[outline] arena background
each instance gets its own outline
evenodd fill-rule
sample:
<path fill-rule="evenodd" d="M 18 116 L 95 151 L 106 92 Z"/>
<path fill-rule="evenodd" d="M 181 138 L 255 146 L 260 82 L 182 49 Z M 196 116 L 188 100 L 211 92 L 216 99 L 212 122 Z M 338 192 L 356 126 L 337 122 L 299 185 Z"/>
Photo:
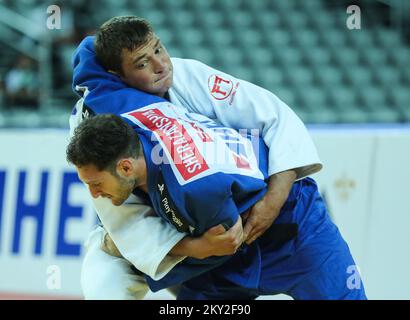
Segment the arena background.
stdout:
<path fill-rule="evenodd" d="M 402 0 L 333 1 L 308 0 L 152 0 L 48 1 L 26 0 L 14 1 L 0 0 L 0 298 L 11 299 L 82 299 L 79 278 L 84 239 L 96 220 L 86 189 L 79 181 L 75 172 L 65 162 L 65 149 L 68 139 L 68 117 L 77 98 L 71 90 L 71 55 L 83 37 L 94 32 L 99 25 L 112 16 L 130 14 L 148 18 L 172 56 L 198 59 L 216 68 L 269 89 L 283 100 L 307 123 L 325 167 L 314 177 L 319 183 L 333 219 L 340 228 L 354 255 L 370 299 L 410 299 L 410 207 L 408 182 L 410 178 L 410 1 Z M 148 295 L 148 299 L 165 299 L 172 298 L 166 291 Z M 263 299 L 288 299 L 285 295 Z M 346 270 L 354 276 L 356 270 Z"/>

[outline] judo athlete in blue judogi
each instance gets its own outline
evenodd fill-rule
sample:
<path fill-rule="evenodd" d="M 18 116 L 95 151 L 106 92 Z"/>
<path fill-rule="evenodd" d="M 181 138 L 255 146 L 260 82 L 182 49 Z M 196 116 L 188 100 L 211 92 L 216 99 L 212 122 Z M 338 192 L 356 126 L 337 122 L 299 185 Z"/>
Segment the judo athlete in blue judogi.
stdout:
<path fill-rule="evenodd" d="M 173 118 L 184 122 L 186 128 L 196 130 L 191 135 L 197 144 L 207 144 L 211 142 L 200 130 L 206 130 L 207 119 L 190 112 L 200 112 L 226 126 L 258 128 L 269 147 L 269 175 L 292 168 L 298 168 L 298 181 L 294 184 L 288 199 L 275 223 L 255 245 L 245 246 L 231 258 L 197 260 L 183 257 L 179 259 L 166 255 L 170 248 L 188 234 L 196 235 L 207 228 L 224 222 L 228 229 L 243 210 L 263 196 L 265 184 L 261 183 L 267 176 L 262 163 L 258 163 L 258 170 L 245 171 L 252 163 L 241 158 L 243 152 L 229 145 L 234 165 L 225 163 L 225 169 L 197 167 L 202 162 L 189 154 L 193 151 L 182 147 L 178 150 L 183 152 L 179 160 L 172 158 L 172 153 L 167 156 L 175 161 L 190 165 L 183 176 L 176 165 L 170 164 L 174 177 L 166 170 L 164 185 L 172 185 L 172 200 L 178 204 L 172 207 L 188 214 L 184 206 L 188 202 L 194 208 L 199 209 L 193 203 L 197 201 L 205 216 L 195 217 L 201 211 L 195 211 L 191 217 L 180 215 L 175 226 L 166 223 L 158 227 L 158 222 L 147 225 L 153 215 L 147 214 L 151 204 L 156 212 L 169 220 L 161 210 L 172 212 L 169 203 L 155 207 L 156 201 L 136 190 L 122 206 L 114 207 L 109 199 L 94 198 L 95 206 L 102 222 L 123 256 L 137 268 L 149 276 L 147 280 L 153 291 L 184 280 L 178 298 L 252 298 L 259 294 L 286 293 L 297 299 L 355 299 L 364 297 L 364 291 L 359 278 L 359 284 L 349 282 L 352 276 L 347 270 L 354 264 L 347 247 L 334 225 L 330 221 L 313 180 L 302 178 L 319 170 L 321 166 L 314 147 L 302 123 L 286 105 L 271 93 L 249 83 L 218 71 L 193 60 L 173 59 L 174 83 L 166 100 L 128 87 L 116 76 L 107 72 L 97 63 L 93 49 L 93 39 L 86 38 L 79 47 L 74 58 L 74 89 L 81 97 L 73 112 L 70 123 L 72 129 L 85 118 L 94 114 L 113 113 L 126 117 L 134 127 L 154 131 L 150 123 L 154 117 Z M 209 189 L 196 193 L 191 190 L 183 197 L 178 191 L 186 183 L 187 189 L 196 179 L 211 181 L 208 185 Z M 87 263 L 84 269 L 95 278 L 106 260 L 98 260 L 90 267 Z M 224 176 L 241 175 L 248 179 L 230 180 L 235 182 L 223 184 L 220 176 L 212 178 L 214 172 L 222 172 Z M 167 142 L 157 137 L 162 153 L 167 153 Z M 210 204 L 221 206 L 217 212 L 206 210 Z M 190 222 L 187 231 L 179 232 L 176 227 L 186 226 L 186 221 Z M 143 115 L 133 111 L 141 111 L 145 107 L 154 107 Z M 217 186 L 231 186 L 219 193 Z M 229 201 L 225 192 L 231 192 L 233 201 Z M 230 206 L 236 209 L 231 212 L 222 209 Z M 114 259 L 109 262 L 110 266 L 121 259 Z M 182 269 L 190 264 L 190 271 Z M 92 278 L 87 287 L 96 282 Z M 93 248 L 98 249 L 98 238 Z M 136 217 L 138 209 L 143 213 Z M 299 234 L 295 237 L 295 225 Z M 150 167 L 164 163 L 160 161 Z M 139 131 L 142 142 L 144 135 Z M 175 104 L 183 107 L 180 111 Z M 254 183 L 248 184 L 252 177 Z M 138 229 L 141 224 L 146 227 Z M 166 113 L 173 111 L 178 114 Z M 130 202 L 131 198 L 138 201 Z"/>
<path fill-rule="evenodd" d="M 222 222 L 228 229 L 238 220 L 240 215 L 259 200 L 266 192 L 267 166 L 267 148 L 259 136 L 243 135 L 232 129 L 223 127 L 206 117 L 189 113 L 164 101 L 130 111 L 124 110 L 122 117 L 128 122 L 127 129 L 119 117 L 108 115 L 93 117 L 80 124 L 76 130 L 67 151 L 68 160 L 76 166 L 81 180 L 90 185 L 93 196 L 101 196 L 120 206 L 132 192 L 154 208 L 155 212 L 179 231 L 198 236 L 211 227 Z M 296 299 L 366 299 L 365 292 L 359 277 L 356 284 L 352 285 L 348 271 L 355 264 L 348 247 L 336 227 L 330 219 L 315 182 L 310 178 L 304 178 L 294 183 L 288 198 L 273 225 L 260 237 L 250 245 L 244 244 L 233 256 L 213 257 L 203 260 L 187 258 L 175 265 L 165 276 L 158 280 L 145 276 L 150 287 L 154 291 L 175 285 L 181 285 L 177 299 L 253 299 L 260 295 L 286 294 Z M 134 133 L 131 125 L 138 134 L 139 143 L 131 133 L 126 135 L 125 131 Z M 129 152 L 141 144 L 142 152 Z M 113 145 L 113 140 L 118 149 L 103 147 Z"/>

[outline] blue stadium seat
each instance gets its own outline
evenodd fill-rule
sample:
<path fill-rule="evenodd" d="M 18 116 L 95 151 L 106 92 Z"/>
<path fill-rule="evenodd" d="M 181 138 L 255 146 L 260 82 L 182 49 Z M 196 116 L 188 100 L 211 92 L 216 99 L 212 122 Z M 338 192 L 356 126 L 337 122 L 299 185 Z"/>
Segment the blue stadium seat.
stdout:
<path fill-rule="evenodd" d="M 367 112 L 368 116 L 368 120 L 369 122 L 378 123 L 390 123 L 399 122 L 403 119 L 401 114 L 397 110 L 389 108 L 385 108 L 383 109 L 379 109 L 371 110 Z"/>
<path fill-rule="evenodd" d="M 248 28 L 252 27 L 255 23 L 255 17 L 252 17 L 248 12 L 242 11 L 237 11 L 235 12 L 231 12 L 225 16 L 225 19 L 228 25 L 234 30 L 236 30 L 240 32 Z"/>
<path fill-rule="evenodd" d="M 206 10 L 208 11 L 199 12 L 195 15 L 196 23 L 198 26 L 202 28 L 202 30 L 206 30 L 206 33 L 210 33 L 211 34 L 216 31 L 222 26 L 224 25 L 224 21 L 225 19 L 223 13 L 218 11 L 212 10 Z M 232 33 L 232 30 L 228 30 L 231 31 Z"/>
<path fill-rule="evenodd" d="M 355 48 L 364 48 L 365 50 L 370 48 L 374 45 L 374 41 L 370 33 L 365 30 L 366 29 L 354 30 L 350 30 L 346 29 L 343 31 L 338 31 L 346 36 L 347 42 L 348 45 Z"/>
<path fill-rule="evenodd" d="M 410 85 L 410 68 L 403 68 L 399 69 L 401 70 L 401 79 L 402 83 L 407 84 L 409 87 Z"/>
<path fill-rule="evenodd" d="M 237 78 L 240 79 L 250 82 L 254 83 L 259 79 L 255 79 L 255 73 L 253 69 L 245 66 L 241 66 L 239 63 L 239 65 L 234 67 L 233 71 L 231 72 L 230 73 Z M 275 89 L 272 87 L 264 87 L 271 90 Z M 265 84 L 260 84 L 263 88 Z"/>
<path fill-rule="evenodd" d="M 233 45 L 236 40 L 232 31 L 232 30 L 224 28 L 216 28 L 211 31 L 204 34 L 204 40 L 207 45 L 212 49 L 216 51 L 227 46 Z"/>
<path fill-rule="evenodd" d="M 364 57 L 364 62 L 371 68 L 378 68 L 378 67 L 387 63 L 387 55 L 386 51 L 382 48 L 375 47 L 367 48 L 364 47 L 360 48 L 360 51 Z"/>
<path fill-rule="evenodd" d="M 286 27 L 290 30 L 288 31 L 293 31 L 297 32 L 306 29 L 308 25 L 308 20 L 307 16 L 303 12 L 293 11 L 292 14 L 288 14 L 286 17 L 285 22 Z"/>
<path fill-rule="evenodd" d="M 185 10 L 174 10 L 167 12 L 167 17 L 168 23 L 171 27 L 173 25 L 171 24 L 176 24 L 182 28 L 187 28 L 187 29 L 193 26 L 195 21 L 195 16 L 190 11 L 183 9 Z"/>
<path fill-rule="evenodd" d="M 373 79 L 372 70 L 367 67 L 365 67 L 361 65 L 358 65 L 352 68 L 347 68 L 343 70 L 348 84 L 349 84 L 354 88 L 359 88 L 364 86 L 365 85 L 369 85 L 372 83 Z"/>
<path fill-rule="evenodd" d="M 308 85 L 311 85 L 314 81 L 314 74 L 312 69 L 303 66 L 293 65 L 289 65 L 285 70 L 286 77 L 288 81 L 287 83 L 292 84 L 296 88 L 300 87 L 304 87 Z"/>
<path fill-rule="evenodd" d="M 294 108 L 298 108 L 297 96 L 296 95 L 295 90 L 293 90 L 285 86 L 279 86 L 275 89 L 274 94 L 277 96 L 290 107 L 293 109 Z"/>
<path fill-rule="evenodd" d="M 240 1 L 236 0 L 228 0 L 220 1 L 216 0 L 215 2 L 214 0 L 214 7 L 221 7 L 226 9 L 227 10 L 233 11 L 239 9 L 240 5 Z"/>
<path fill-rule="evenodd" d="M 396 108 L 403 111 L 404 110 L 410 110 L 410 91 L 408 86 L 404 85 L 397 85 L 392 87 L 388 95 L 389 99 Z"/>
<path fill-rule="evenodd" d="M 259 19 L 259 14 L 266 11 L 266 5 L 267 1 L 255 1 L 243 0 L 238 2 L 240 2 L 240 8 L 243 10 L 247 10 L 251 12 L 253 13 L 251 14 L 257 15 Z"/>
<path fill-rule="evenodd" d="M 179 30 L 173 30 L 178 32 L 178 41 L 181 45 L 185 47 L 189 47 L 201 45 L 204 41 L 204 34 L 201 30 L 194 28 L 189 28 L 187 29 L 182 27 L 178 27 Z"/>
<path fill-rule="evenodd" d="M 244 55 L 244 59 L 246 63 L 252 66 L 258 67 L 259 66 L 264 66 L 264 67 L 272 65 L 274 61 L 274 52 L 273 52 L 266 47 L 257 47 L 253 48 L 247 47 L 246 48 L 242 48 L 243 50 L 242 51 Z"/>
<path fill-rule="evenodd" d="M 288 70 L 288 67 L 292 67 L 297 65 L 301 63 L 303 58 L 302 53 L 300 49 L 293 47 L 286 46 L 279 48 L 275 48 L 274 52 L 278 55 L 278 59 L 283 63 L 283 67 Z"/>
<path fill-rule="evenodd" d="M 410 48 L 408 47 L 392 47 L 394 48 L 389 48 L 388 56 L 391 63 L 399 68 L 410 68 Z"/>
<path fill-rule="evenodd" d="M 310 85 L 306 85 L 308 86 L 303 86 L 299 88 L 298 93 L 299 100 L 301 105 L 306 109 L 304 110 L 310 111 L 320 109 L 325 109 L 328 104 L 325 90 L 318 86 Z"/>
<path fill-rule="evenodd" d="M 353 123 L 351 124 L 360 123 L 367 123 L 373 121 L 371 120 L 369 112 L 362 108 L 358 105 L 353 105 L 349 108 L 341 111 L 337 113 L 338 115 L 338 122 L 343 123 Z"/>
<path fill-rule="evenodd" d="M 113 16 L 124 14 L 134 14 L 149 19 L 172 56 L 201 60 L 216 68 L 260 85 L 275 93 L 297 111 L 305 121 L 317 123 L 322 122 L 373 122 L 410 121 L 410 46 L 394 27 L 383 23 L 389 19 L 383 19 L 381 11 L 376 13 L 372 21 L 367 19 L 367 12 L 362 8 L 362 30 L 347 30 L 346 25 L 345 1 L 341 0 L 334 4 L 323 0 L 173 0 L 102 0 L 85 2 L 88 11 L 76 13 L 87 17 L 76 20 L 82 28 L 94 27 Z M 25 0 L 6 3 L 27 16 L 40 4 L 41 0 Z M 0 46 L 3 54 L 0 58 L 0 70 L 7 70 L 13 62 L 9 51 Z M 53 52 L 58 55 L 60 60 L 67 61 L 71 48 L 61 46 Z M 65 65 L 65 73 L 69 72 L 69 65 Z M 87 12 L 95 12 L 89 16 Z"/>
<path fill-rule="evenodd" d="M 338 67 L 331 65 L 324 65 L 319 68 L 315 68 L 314 70 L 316 81 L 319 85 L 320 84 L 326 91 L 327 87 L 331 87 L 340 85 L 343 81 L 343 76 L 342 72 Z"/>
<path fill-rule="evenodd" d="M 308 25 L 313 28 L 318 32 L 325 32 L 326 30 L 330 30 L 334 28 L 336 24 L 334 17 L 328 12 L 323 9 L 323 5 L 315 7 L 312 7 L 312 11 L 309 16 Z M 310 1 L 305 1 L 308 2 Z"/>
<path fill-rule="evenodd" d="M 332 61 L 332 56 L 330 51 L 325 47 L 304 47 L 300 50 L 303 52 L 303 57 L 306 62 L 315 70 L 315 68 L 319 68 L 319 69 L 326 65 L 330 65 Z"/>
<path fill-rule="evenodd" d="M 163 11 L 155 9 L 150 9 L 145 12 L 143 17 L 145 18 L 152 23 L 155 27 L 160 26 L 164 24 L 166 20 L 166 15 Z"/>
<path fill-rule="evenodd" d="M 379 66 L 373 70 L 375 79 L 380 86 L 387 88 L 398 85 L 400 82 L 400 70 L 396 67 L 394 67 L 390 65 L 381 65 Z"/>
<path fill-rule="evenodd" d="M 335 86 L 328 89 L 329 99 L 330 106 L 341 113 L 351 109 L 358 104 L 355 90 L 351 87 L 339 85 L 340 86 Z"/>
<path fill-rule="evenodd" d="M 330 108 L 326 107 L 319 107 L 314 110 L 306 113 L 304 121 L 308 123 L 336 123 L 340 122 L 338 115 L 339 114 Z"/>
<path fill-rule="evenodd" d="M 225 46 L 222 48 L 218 48 L 218 50 L 214 50 L 214 61 L 219 64 L 221 63 L 225 66 L 230 68 L 231 70 L 244 65 L 242 65 L 244 58 L 243 52 L 235 47 L 229 46 Z"/>
<path fill-rule="evenodd" d="M 324 46 L 330 49 L 335 50 L 336 50 L 347 45 L 347 40 L 345 34 L 334 28 L 325 28 L 321 29 L 315 30 L 319 35 L 320 43 Z"/>
<path fill-rule="evenodd" d="M 310 29 L 301 29 L 303 30 L 298 30 L 298 32 L 293 32 L 292 35 L 293 40 L 296 45 L 299 46 L 301 50 L 309 50 L 313 49 L 317 47 L 319 41 L 319 37 L 317 33 Z"/>
<path fill-rule="evenodd" d="M 345 47 L 342 47 L 338 48 L 334 48 L 332 49 L 335 60 L 339 65 L 342 68 L 351 68 L 359 64 L 360 60 L 360 54 L 355 48 Z"/>
<path fill-rule="evenodd" d="M 369 85 L 371 86 L 363 86 L 360 91 L 359 94 L 359 99 L 365 109 L 372 111 L 385 109 L 389 106 L 388 105 L 385 92 L 381 90 L 378 86 L 374 85 Z"/>
<path fill-rule="evenodd" d="M 263 87 L 275 93 L 276 92 L 276 88 L 284 86 L 284 76 L 283 71 L 278 65 L 277 67 L 260 65 L 260 66 L 250 69 L 254 71 L 254 77 L 253 75 L 254 82 Z"/>
<path fill-rule="evenodd" d="M 265 45 L 261 33 L 254 29 L 246 29 L 241 32 L 241 34 L 236 34 L 238 39 L 239 40 L 243 42 L 245 46 L 255 47 L 256 46 L 263 46 Z"/>
<path fill-rule="evenodd" d="M 258 15 L 256 21 L 255 19 L 255 24 L 259 29 L 261 32 L 265 32 L 268 34 L 274 32 L 279 28 L 283 27 L 281 17 L 275 12 L 270 10 L 266 10 L 264 11 L 258 12 Z M 256 2 L 258 1 L 254 1 L 252 2 Z"/>
<path fill-rule="evenodd" d="M 161 40 L 161 41 L 165 46 L 167 48 L 171 45 L 173 45 L 176 40 L 176 36 L 171 30 L 167 28 L 160 27 L 155 29 L 155 32 Z"/>
<path fill-rule="evenodd" d="M 188 9 L 195 10 L 198 12 L 204 12 L 211 9 L 211 8 L 214 4 L 215 1 L 207 0 L 198 0 L 194 1 L 188 0 L 178 0 L 184 2 L 184 7 Z M 167 0 L 168 2 L 173 3 L 173 1 Z"/>
<path fill-rule="evenodd" d="M 396 48 L 401 46 L 401 42 L 400 35 L 398 32 L 394 32 L 390 30 L 384 28 L 380 28 L 373 31 L 373 34 L 374 40 L 377 46 L 381 48 Z"/>
<path fill-rule="evenodd" d="M 186 49 L 186 56 L 187 58 L 197 60 L 209 65 L 214 65 L 215 61 L 215 55 L 214 51 L 206 47 L 199 46 L 197 47 L 193 47 L 189 49 Z"/>
<path fill-rule="evenodd" d="M 268 32 L 264 30 L 264 34 L 263 37 L 267 46 L 275 50 L 280 50 L 285 46 L 291 45 L 290 44 L 291 40 L 291 36 L 289 32 L 283 29 L 276 29 Z"/>

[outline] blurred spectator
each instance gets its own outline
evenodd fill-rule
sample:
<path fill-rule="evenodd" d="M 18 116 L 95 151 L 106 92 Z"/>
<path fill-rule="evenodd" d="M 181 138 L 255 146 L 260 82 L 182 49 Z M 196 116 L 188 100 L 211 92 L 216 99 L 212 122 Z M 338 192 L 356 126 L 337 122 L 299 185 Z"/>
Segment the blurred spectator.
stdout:
<path fill-rule="evenodd" d="M 4 80 L 5 98 L 5 102 L 6 106 L 13 106 L 34 107 L 38 107 L 38 75 L 33 62 L 29 57 L 22 55 L 18 59 L 15 65 L 6 75 Z"/>

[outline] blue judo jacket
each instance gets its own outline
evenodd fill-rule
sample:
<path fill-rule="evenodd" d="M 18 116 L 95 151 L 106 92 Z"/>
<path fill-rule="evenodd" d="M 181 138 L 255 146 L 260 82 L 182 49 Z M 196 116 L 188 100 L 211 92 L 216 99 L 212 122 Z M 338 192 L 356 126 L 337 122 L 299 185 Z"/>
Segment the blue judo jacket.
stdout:
<path fill-rule="evenodd" d="M 93 37 L 86 37 L 74 54 L 73 90 L 84 98 L 85 111 L 89 114 L 113 113 L 122 116 L 137 132 L 142 143 L 147 166 L 149 195 L 146 200 L 161 217 L 173 225 L 181 232 L 185 232 L 194 236 L 199 236 L 212 226 L 223 224 L 228 229 L 234 225 L 240 215 L 265 195 L 268 164 L 267 148 L 261 138 L 252 136 L 248 133 L 241 135 L 233 129 L 223 127 L 214 121 L 203 116 L 190 113 L 181 107 L 174 106 L 166 100 L 129 87 L 116 76 L 108 73 L 97 63 L 93 48 Z M 204 260 L 188 258 L 176 266 L 162 280 L 156 281 L 147 276 L 151 290 L 155 291 L 181 283 L 228 261 L 232 257 L 212 257 Z M 243 265 L 237 265 L 235 277 L 239 283 L 257 283 L 257 273 L 250 271 L 260 269 L 261 259 L 258 241 L 250 246 L 245 246 L 234 256 L 243 256 Z"/>

